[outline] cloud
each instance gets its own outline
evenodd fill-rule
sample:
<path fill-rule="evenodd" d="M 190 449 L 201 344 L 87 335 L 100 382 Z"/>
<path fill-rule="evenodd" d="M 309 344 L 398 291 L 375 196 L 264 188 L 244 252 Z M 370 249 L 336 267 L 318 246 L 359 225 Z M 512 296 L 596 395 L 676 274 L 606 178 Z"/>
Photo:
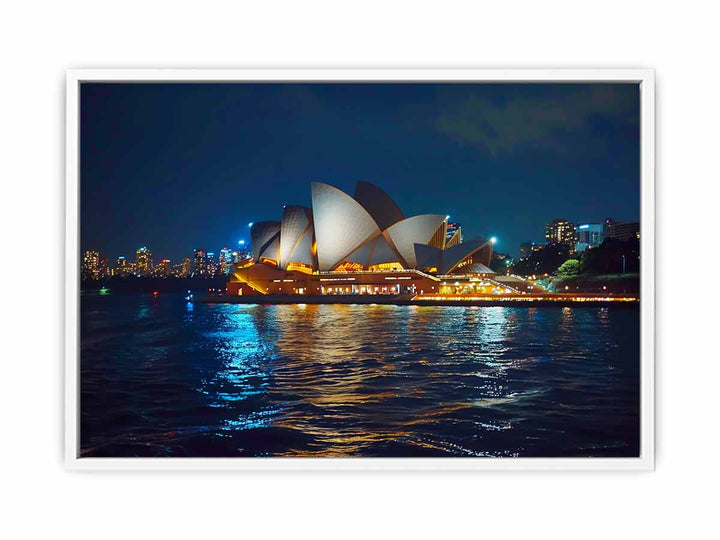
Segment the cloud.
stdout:
<path fill-rule="evenodd" d="M 461 143 L 485 149 L 495 156 L 512 154 L 519 149 L 530 146 L 560 153 L 570 151 L 578 136 L 594 138 L 599 142 L 605 137 L 612 137 L 613 130 L 596 129 L 600 119 L 610 119 L 611 124 L 621 129 L 639 121 L 634 113 L 637 109 L 637 95 L 618 85 L 579 86 L 577 91 L 561 96 L 518 97 L 502 103 L 480 95 L 472 97 L 442 112 L 436 120 L 436 129 Z"/>

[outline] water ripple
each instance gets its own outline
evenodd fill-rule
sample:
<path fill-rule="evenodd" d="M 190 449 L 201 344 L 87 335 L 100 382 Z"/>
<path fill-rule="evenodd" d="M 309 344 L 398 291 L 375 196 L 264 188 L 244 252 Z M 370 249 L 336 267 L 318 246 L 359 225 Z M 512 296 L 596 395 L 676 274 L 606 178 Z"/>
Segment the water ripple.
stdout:
<path fill-rule="evenodd" d="M 631 456 L 639 453 L 639 318 L 637 308 L 489 308 L 325 305 L 294 306 L 198 304 L 190 307 L 179 297 L 168 296 L 155 300 L 142 296 L 82 296 L 81 359 L 81 454 L 88 456 Z"/>

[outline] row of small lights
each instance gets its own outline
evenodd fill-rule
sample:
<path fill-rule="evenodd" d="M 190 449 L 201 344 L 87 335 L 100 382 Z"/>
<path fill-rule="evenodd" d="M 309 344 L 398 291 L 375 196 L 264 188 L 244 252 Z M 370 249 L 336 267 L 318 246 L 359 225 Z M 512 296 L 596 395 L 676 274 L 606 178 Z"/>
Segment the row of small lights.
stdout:
<path fill-rule="evenodd" d="M 565 297 L 533 296 L 506 296 L 502 295 L 496 296 L 432 296 L 418 295 L 413 300 L 425 300 L 442 301 L 451 300 L 456 301 L 479 300 L 505 301 L 510 302 L 516 301 L 523 302 L 548 301 L 559 302 L 567 301 L 576 302 L 601 301 L 622 302 L 634 302 L 639 300 L 635 297 L 579 297 L 575 296 Z"/>

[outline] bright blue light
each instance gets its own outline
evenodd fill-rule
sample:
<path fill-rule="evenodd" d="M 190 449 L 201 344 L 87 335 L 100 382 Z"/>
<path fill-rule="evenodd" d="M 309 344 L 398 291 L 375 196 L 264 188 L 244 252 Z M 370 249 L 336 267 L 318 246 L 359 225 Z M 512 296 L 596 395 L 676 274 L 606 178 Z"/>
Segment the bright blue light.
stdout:
<path fill-rule="evenodd" d="M 496 244 L 497 243 L 497 239 L 496 237 L 492 237 L 490 240 L 490 241 L 492 244 Z"/>
<path fill-rule="evenodd" d="M 254 224 L 254 222 L 250 222 L 248 225 L 248 227 L 252 227 Z"/>
<path fill-rule="evenodd" d="M 581 225 L 577 228 L 581 229 L 585 229 L 589 228 L 589 225 L 587 224 L 583 224 L 585 225 Z"/>
<path fill-rule="evenodd" d="M 245 241 L 244 240 L 241 240 L 238 242 L 240 245 L 244 245 L 245 243 Z"/>

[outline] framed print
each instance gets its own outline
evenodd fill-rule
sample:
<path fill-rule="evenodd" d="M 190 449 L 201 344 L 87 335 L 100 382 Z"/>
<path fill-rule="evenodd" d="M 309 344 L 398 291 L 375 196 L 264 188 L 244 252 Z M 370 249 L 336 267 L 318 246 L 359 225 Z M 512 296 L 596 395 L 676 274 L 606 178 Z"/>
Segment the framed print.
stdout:
<path fill-rule="evenodd" d="M 653 468 L 654 304 L 654 73 L 649 70 L 315 69 L 250 69 L 246 70 L 76 70 L 67 72 L 66 269 L 66 466 L 75 469 L 277 469 L 649 470 Z"/>

